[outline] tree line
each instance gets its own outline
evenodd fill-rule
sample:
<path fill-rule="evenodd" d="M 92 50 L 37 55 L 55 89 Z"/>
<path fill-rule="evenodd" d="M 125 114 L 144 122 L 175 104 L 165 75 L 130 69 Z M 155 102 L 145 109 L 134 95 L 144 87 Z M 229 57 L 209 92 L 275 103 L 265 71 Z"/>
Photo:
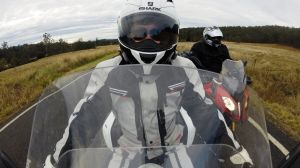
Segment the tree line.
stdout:
<path fill-rule="evenodd" d="M 81 39 L 73 43 L 67 43 L 65 40 L 61 39 L 54 41 L 50 34 L 44 33 L 42 37 L 42 41 L 36 44 L 27 44 L 9 47 L 7 42 L 3 42 L 0 48 L 0 71 L 10 68 L 25 64 L 45 57 L 62 53 L 74 51 L 94 48 L 103 45 L 116 44 L 119 42 L 115 39 L 106 39 L 90 41 L 84 41 Z M 296 28 L 277 26 L 258 26 L 250 27 L 233 26 L 229 27 L 220 27 L 224 35 L 224 39 L 228 41 L 238 42 L 259 43 L 270 43 L 281 44 L 298 48 L 300 48 L 300 28 Z M 202 33 L 204 29 L 202 26 L 197 28 L 184 28 L 180 30 L 180 36 L 179 38 L 181 42 L 194 42 L 198 41 L 202 39 Z"/>
<path fill-rule="evenodd" d="M 252 27 L 230 26 L 228 27 L 220 27 L 223 33 L 225 40 L 230 41 L 237 42 L 260 43 L 269 43 L 280 44 L 290 46 L 297 48 L 300 48 L 300 28 L 296 28 L 277 26 L 256 26 Z M 197 28 L 185 28 L 180 30 L 180 41 L 186 42 L 187 41 L 194 42 L 198 41 L 202 39 L 202 34 L 204 29 L 202 26 Z"/>
<path fill-rule="evenodd" d="M 80 37 L 76 42 L 72 43 L 68 43 L 62 39 L 55 41 L 49 33 L 44 33 L 42 37 L 42 41 L 36 44 L 27 44 L 9 47 L 7 42 L 2 42 L 0 49 L 0 71 L 1 71 L 21 65 L 40 59 L 46 57 L 62 53 L 75 51 L 95 48 L 102 45 L 117 44 L 117 40 L 109 39 L 103 39 L 99 40 L 97 39 L 93 41 L 83 41 Z"/>

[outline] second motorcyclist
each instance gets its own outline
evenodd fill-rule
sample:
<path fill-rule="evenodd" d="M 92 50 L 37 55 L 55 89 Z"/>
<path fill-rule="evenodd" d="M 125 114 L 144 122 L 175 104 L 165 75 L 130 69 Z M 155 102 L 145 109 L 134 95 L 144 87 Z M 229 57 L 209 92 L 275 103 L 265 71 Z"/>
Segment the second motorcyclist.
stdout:
<path fill-rule="evenodd" d="M 206 70 L 218 73 L 220 73 L 222 68 L 222 63 L 227 59 L 231 59 L 228 49 L 222 42 L 223 36 L 223 34 L 220 28 L 213 26 L 215 27 L 206 27 L 203 32 L 203 40 L 196 43 L 192 46 L 190 56 L 195 57 L 191 59 L 197 67 L 197 68 Z"/>

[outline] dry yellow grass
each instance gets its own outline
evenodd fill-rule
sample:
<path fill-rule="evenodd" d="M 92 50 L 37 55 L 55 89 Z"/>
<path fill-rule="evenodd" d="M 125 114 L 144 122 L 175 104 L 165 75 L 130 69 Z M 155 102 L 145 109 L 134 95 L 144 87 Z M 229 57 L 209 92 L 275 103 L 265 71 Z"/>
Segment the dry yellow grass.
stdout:
<path fill-rule="evenodd" d="M 252 86 L 254 89 L 264 101 L 263 103 L 267 110 L 266 111 L 267 119 L 273 122 L 280 128 L 289 134 L 294 140 L 300 141 L 300 50 L 294 48 L 272 44 L 258 44 L 225 42 L 233 59 L 240 59 L 248 62 L 246 69 L 248 75 L 252 77 L 253 82 Z M 178 48 L 180 50 L 189 50 L 193 43 L 181 43 Z"/>
<path fill-rule="evenodd" d="M 21 66 L 1 72 L 0 73 L 0 108 L 1 106 L 0 115 L 0 124 L 4 122 L 13 115 L 21 109 L 28 105 L 39 97 L 45 87 L 54 80 L 77 67 L 81 66 L 94 61 L 97 62 L 101 61 L 101 59 L 110 57 L 117 54 L 117 46 L 105 46 L 94 49 L 67 53 L 49 57 Z M 86 66 L 81 70 L 87 69 L 92 67 L 93 65 L 89 66 L 91 67 Z"/>

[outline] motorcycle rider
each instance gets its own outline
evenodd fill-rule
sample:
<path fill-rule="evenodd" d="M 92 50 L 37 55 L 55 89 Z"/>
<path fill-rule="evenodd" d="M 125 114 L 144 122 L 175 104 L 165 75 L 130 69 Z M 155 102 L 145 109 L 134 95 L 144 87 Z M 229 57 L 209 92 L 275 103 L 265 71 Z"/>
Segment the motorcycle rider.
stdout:
<path fill-rule="evenodd" d="M 222 68 L 222 63 L 227 59 L 231 59 L 228 49 L 226 45 L 222 44 L 223 34 L 219 27 L 214 26 L 212 27 L 206 27 L 203 32 L 203 40 L 196 43 L 192 46 L 191 51 L 192 58 L 191 59 L 197 67 L 197 68 L 206 70 L 218 73 L 220 73 Z"/>
<path fill-rule="evenodd" d="M 205 97 L 204 89 L 199 76 L 197 72 L 190 74 L 188 79 L 179 79 L 184 82 L 172 81 L 168 81 L 167 87 L 174 89 L 179 89 L 177 93 L 157 89 L 155 82 L 150 82 L 138 73 L 132 72 L 115 72 L 113 68 L 104 69 L 105 73 L 97 71 L 98 68 L 111 67 L 119 65 L 136 64 L 140 64 L 145 65 L 141 71 L 147 76 L 157 73 L 155 69 L 148 68 L 146 65 L 163 64 L 185 67 L 195 68 L 195 65 L 188 59 L 176 56 L 176 50 L 179 34 L 179 21 L 172 0 L 132 0 L 128 0 L 124 9 L 121 13 L 118 19 L 118 24 L 120 52 L 120 56 L 111 59 L 98 64 L 91 77 L 83 99 L 77 104 L 75 109 L 69 120 L 68 125 L 61 140 L 56 145 L 55 153 L 48 156 L 45 162 L 45 168 L 53 167 L 58 161 L 60 156 L 67 151 L 75 148 L 90 147 L 90 142 L 98 131 L 102 128 L 105 141 L 104 146 L 111 148 L 117 146 L 125 147 L 158 146 L 169 146 L 176 145 L 183 154 L 187 155 L 185 149 L 179 145 L 183 143 L 190 145 L 193 143 L 216 143 L 215 138 L 228 139 L 236 148 L 241 150 L 241 154 L 245 157 L 247 162 L 253 163 L 247 152 L 234 138 L 230 129 L 228 129 L 222 114 L 215 109 L 210 100 Z M 165 157 L 161 157 L 169 149 L 164 148 L 155 150 L 148 150 L 146 156 L 147 163 L 162 165 Z M 140 94 L 141 103 L 133 105 L 125 102 L 120 103 L 120 97 L 128 94 L 137 90 Z M 126 163 L 122 157 L 122 151 L 116 149 L 108 167 L 119 167 Z M 110 133 L 115 125 L 119 125 L 121 134 L 116 138 L 117 142 L 113 143 Z M 113 73 L 117 74 L 121 81 L 125 79 L 121 86 L 111 82 L 113 80 Z M 136 86 L 133 91 L 131 86 L 126 85 L 126 80 L 130 79 L 138 81 Z M 184 127 L 191 130 L 192 133 L 184 140 Z M 102 95 L 112 95 L 112 100 L 105 100 L 98 97 Z M 195 129 L 196 124 L 205 124 L 206 126 L 204 130 Z M 179 112 L 185 122 L 180 123 L 176 122 Z M 131 151 L 125 159 L 129 160 L 133 158 L 135 153 Z M 187 167 L 192 167 L 187 158 L 183 157 L 185 163 Z M 198 115 L 202 111 L 211 111 L 210 115 Z M 143 118 L 136 113 L 137 109 L 141 109 Z M 166 72 L 165 74 L 176 77 L 176 73 Z M 95 109 L 104 109 L 104 111 L 95 111 Z M 80 130 L 89 130 L 83 134 Z M 80 123 L 92 123 L 89 125 L 84 125 Z M 137 128 L 149 128 L 146 130 L 141 130 Z M 97 126 L 102 122 L 104 126 Z M 94 102 L 99 99 L 103 102 Z M 220 127 L 225 128 L 221 132 Z M 164 100 L 159 99 L 164 96 Z M 138 127 L 141 123 L 143 127 Z M 184 71 L 180 73 L 188 73 Z"/>

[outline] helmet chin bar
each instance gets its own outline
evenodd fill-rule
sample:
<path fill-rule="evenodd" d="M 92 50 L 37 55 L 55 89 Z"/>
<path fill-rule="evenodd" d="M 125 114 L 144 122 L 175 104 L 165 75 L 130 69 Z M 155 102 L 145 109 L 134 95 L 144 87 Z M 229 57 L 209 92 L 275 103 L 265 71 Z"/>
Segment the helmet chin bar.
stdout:
<path fill-rule="evenodd" d="M 120 53 L 125 62 L 131 64 L 155 64 L 170 64 L 170 61 L 176 58 L 176 50 L 177 44 L 175 44 L 169 49 L 163 51 L 157 52 L 144 52 L 131 49 L 126 46 L 119 40 L 120 49 L 121 51 Z"/>
<path fill-rule="evenodd" d="M 209 45 L 213 47 L 220 47 L 221 45 L 222 44 L 217 44 L 213 42 L 213 41 L 206 38 L 205 37 L 205 42 Z"/>
<path fill-rule="evenodd" d="M 167 51 L 157 52 L 152 53 L 154 52 L 149 53 L 145 52 L 141 52 L 134 50 L 130 49 L 130 51 L 133 56 L 139 63 L 140 64 L 145 65 L 144 67 L 143 65 L 144 73 L 145 74 L 150 74 L 152 67 L 153 66 L 148 66 L 146 65 L 151 65 L 155 64 L 161 60 L 164 56 L 166 52 Z"/>
<path fill-rule="evenodd" d="M 163 58 L 166 52 L 167 51 L 155 52 L 141 52 L 134 50 L 130 49 L 131 53 L 137 61 L 141 64 L 152 64 L 152 65 L 157 63 L 157 62 Z"/>

